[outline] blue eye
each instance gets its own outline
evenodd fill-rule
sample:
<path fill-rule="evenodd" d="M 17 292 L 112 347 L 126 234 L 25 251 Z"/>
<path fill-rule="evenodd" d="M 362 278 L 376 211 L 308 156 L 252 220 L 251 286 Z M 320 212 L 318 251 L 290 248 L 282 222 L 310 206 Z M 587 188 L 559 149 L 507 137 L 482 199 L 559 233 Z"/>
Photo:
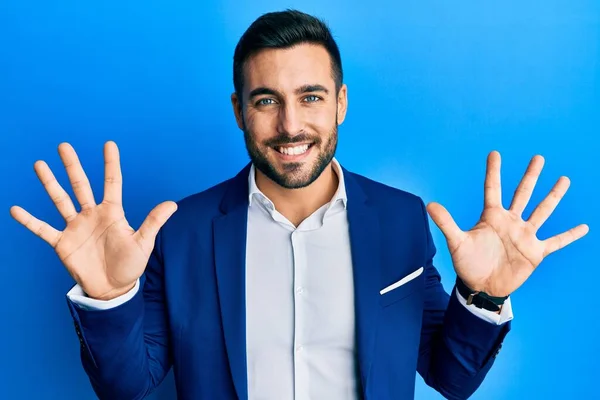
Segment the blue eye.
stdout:
<path fill-rule="evenodd" d="M 271 98 L 264 98 L 257 101 L 256 105 L 266 105 L 273 104 L 273 99 Z"/>
<path fill-rule="evenodd" d="M 315 102 L 320 100 L 320 97 L 319 97 L 315 95 L 310 95 L 306 97 L 305 97 L 304 101 L 305 100 L 309 102 Z"/>

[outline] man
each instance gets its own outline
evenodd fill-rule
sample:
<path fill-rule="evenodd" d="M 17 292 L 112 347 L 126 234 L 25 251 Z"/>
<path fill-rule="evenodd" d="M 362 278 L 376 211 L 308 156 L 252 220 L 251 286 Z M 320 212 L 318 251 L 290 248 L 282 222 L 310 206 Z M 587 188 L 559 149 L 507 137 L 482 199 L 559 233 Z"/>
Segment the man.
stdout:
<path fill-rule="evenodd" d="M 494 362 L 513 317 L 508 296 L 523 284 L 544 257 L 587 234 L 586 224 L 541 242 L 534 236 L 567 190 L 569 180 L 562 177 L 526 222 L 521 217 L 543 165 L 543 158 L 534 156 L 508 210 L 501 205 L 499 153 L 493 152 L 488 157 L 484 209 L 480 220 L 471 231 L 462 232 L 440 204 L 425 205 L 419 197 L 349 172 L 334 158 L 338 127 L 346 116 L 347 97 L 339 51 L 327 27 L 318 19 L 296 11 L 263 14 L 243 35 L 235 51 L 233 108 L 252 162 L 233 178 L 176 203 L 167 201 L 154 208 L 137 232 L 127 224 L 121 202 L 121 173 L 118 149 L 113 141 L 105 144 L 105 192 L 103 202 L 96 206 L 89 182 L 71 145 L 61 144 L 58 149 L 81 207 L 80 213 L 45 163 L 36 162 L 35 171 L 68 224 L 62 233 L 16 206 L 11 209 L 12 216 L 51 245 L 77 283 L 67 296 L 81 346 L 82 363 L 97 395 L 103 399 L 142 399 L 158 386 L 172 365 L 179 399 L 406 399 L 414 397 L 415 372 L 446 398 L 465 399 L 477 389 Z M 436 251 L 428 224 L 427 211 L 445 235 L 457 275 L 455 290 L 445 293 L 432 260 Z"/>

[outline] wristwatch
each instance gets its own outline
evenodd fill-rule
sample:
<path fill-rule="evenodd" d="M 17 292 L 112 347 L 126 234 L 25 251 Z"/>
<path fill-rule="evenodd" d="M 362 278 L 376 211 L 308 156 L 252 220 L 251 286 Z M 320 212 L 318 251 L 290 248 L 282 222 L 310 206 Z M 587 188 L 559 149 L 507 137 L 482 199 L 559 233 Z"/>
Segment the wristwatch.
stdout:
<path fill-rule="evenodd" d="M 458 291 L 467 301 L 467 306 L 472 304 L 476 307 L 496 312 L 501 310 L 501 307 L 509 296 L 501 297 L 497 297 L 491 296 L 484 292 L 475 291 L 470 288 L 457 276 L 456 283 L 456 287 Z"/>

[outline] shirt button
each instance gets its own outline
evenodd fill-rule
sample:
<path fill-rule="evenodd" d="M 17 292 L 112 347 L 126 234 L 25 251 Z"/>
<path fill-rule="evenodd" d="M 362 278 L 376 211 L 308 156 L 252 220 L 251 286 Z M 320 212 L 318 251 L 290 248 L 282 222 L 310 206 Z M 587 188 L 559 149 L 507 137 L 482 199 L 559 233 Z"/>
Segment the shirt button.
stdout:
<path fill-rule="evenodd" d="M 297 293 L 300 294 L 302 294 L 304 292 L 304 288 L 301 286 L 300 285 L 297 289 Z"/>
<path fill-rule="evenodd" d="M 297 347 L 297 352 L 302 352 L 303 350 L 303 346 L 301 345 Z"/>

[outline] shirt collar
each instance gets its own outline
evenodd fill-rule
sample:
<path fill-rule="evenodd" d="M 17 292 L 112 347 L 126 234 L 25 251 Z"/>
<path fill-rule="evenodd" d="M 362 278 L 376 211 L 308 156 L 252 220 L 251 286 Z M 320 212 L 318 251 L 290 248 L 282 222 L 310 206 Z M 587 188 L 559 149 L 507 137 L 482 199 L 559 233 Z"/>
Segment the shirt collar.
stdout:
<path fill-rule="evenodd" d="M 341 201 L 345 209 L 347 206 L 347 197 L 343 172 L 341 166 L 335 157 L 332 160 L 333 169 L 338 178 L 338 187 L 334 195 L 329 204 L 329 207 Z M 263 203 L 270 204 L 271 208 L 274 209 L 274 205 L 260 190 L 257 186 L 255 177 L 256 171 L 254 164 L 252 164 L 250 170 L 248 178 L 249 192 L 249 205 L 252 205 L 252 202 L 255 197 L 259 197 Z"/>

